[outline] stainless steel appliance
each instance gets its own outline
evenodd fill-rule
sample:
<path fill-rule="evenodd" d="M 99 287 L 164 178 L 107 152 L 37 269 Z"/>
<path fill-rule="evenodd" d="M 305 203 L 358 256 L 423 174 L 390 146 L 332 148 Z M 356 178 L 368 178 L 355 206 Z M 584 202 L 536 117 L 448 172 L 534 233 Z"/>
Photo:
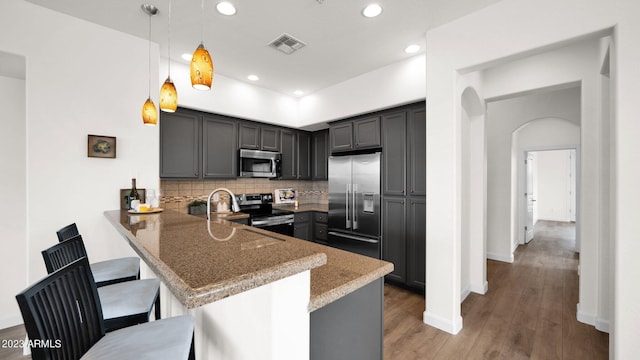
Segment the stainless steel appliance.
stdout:
<path fill-rule="evenodd" d="M 280 176 L 281 158 L 281 154 L 277 152 L 245 149 L 239 149 L 239 177 L 253 177 L 276 178 Z"/>
<path fill-rule="evenodd" d="M 264 193 L 262 194 L 240 194 L 235 196 L 241 212 L 249 214 L 249 225 L 266 230 L 290 236 L 293 236 L 294 230 L 294 213 L 291 211 L 272 208 L 273 196 L 271 193 Z"/>
<path fill-rule="evenodd" d="M 380 259 L 380 153 L 343 156 L 333 156 L 329 158 L 329 200 L 328 241 L 330 246 Z"/>

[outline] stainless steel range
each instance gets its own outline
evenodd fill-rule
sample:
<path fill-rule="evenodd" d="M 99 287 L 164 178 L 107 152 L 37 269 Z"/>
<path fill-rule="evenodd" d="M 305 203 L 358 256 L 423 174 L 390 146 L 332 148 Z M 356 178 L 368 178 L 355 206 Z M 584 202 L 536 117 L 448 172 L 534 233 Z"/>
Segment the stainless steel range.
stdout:
<path fill-rule="evenodd" d="M 249 225 L 266 230 L 290 236 L 293 236 L 294 230 L 294 213 L 290 211 L 278 209 L 272 209 L 273 197 L 272 193 L 263 193 L 261 194 L 240 194 L 235 196 L 241 212 L 249 214 Z"/>

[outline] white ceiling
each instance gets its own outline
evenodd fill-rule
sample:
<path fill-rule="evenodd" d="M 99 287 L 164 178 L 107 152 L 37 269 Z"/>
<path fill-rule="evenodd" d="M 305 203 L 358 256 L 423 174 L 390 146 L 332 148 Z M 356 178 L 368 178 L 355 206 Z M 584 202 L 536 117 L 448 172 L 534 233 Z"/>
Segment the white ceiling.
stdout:
<path fill-rule="evenodd" d="M 216 73 L 245 82 L 249 74 L 258 75 L 261 79 L 253 84 L 290 95 L 298 88 L 308 94 L 359 75 L 415 55 L 404 54 L 404 48 L 410 44 L 419 44 L 424 53 L 425 32 L 430 29 L 501 0 L 249 0 L 229 0 L 238 8 L 235 16 L 223 16 L 214 9 L 219 0 L 204 0 L 204 13 L 199 0 L 172 0 L 171 19 L 171 61 L 187 64 L 179 55 L 193 52 L 200 42 L 202 27 L 204 31 L 204 44 L 212 55 Z M 152 18 L 152 40 L 160 44 L 161 56 L 167 58 L 169 0 L 25 0 L 44 7 L 143 38 L 148 37 L 148 17 L 139 6 L 145 2 L 158 6 L 160 13 Z M 287 33 L 305 42 L 307 46 L 289 56 L 266 45 L 283 33 Z M 371 20 L 360 15 L 363 7 L 373 1 L 383 6 L 384 12 L 378 17 Z"/>

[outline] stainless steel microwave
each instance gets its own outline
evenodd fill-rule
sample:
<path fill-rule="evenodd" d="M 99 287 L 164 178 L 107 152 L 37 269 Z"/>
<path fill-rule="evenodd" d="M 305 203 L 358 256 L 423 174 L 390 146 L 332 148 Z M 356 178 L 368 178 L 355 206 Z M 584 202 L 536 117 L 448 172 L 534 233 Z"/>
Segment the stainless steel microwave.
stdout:
<path fill-rule="evenodd" d="M 276 178 L 280 176 L 281 158 L 281 154 L 277 152 L 245 149 L 239 149 L 239 177 L 246 177 Z"/>

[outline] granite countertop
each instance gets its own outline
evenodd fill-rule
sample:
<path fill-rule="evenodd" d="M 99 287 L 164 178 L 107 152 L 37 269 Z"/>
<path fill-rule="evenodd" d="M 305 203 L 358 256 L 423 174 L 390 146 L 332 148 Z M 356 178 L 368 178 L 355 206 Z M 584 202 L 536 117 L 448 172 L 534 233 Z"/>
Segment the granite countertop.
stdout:
<path fill-rule="evenodd" d="M 186 308 L 195 308 L 311 269 L 326 264 L 326 255 L 315 249 L 300 246 L 277 234 L 223 220 L 208 220 L 169 210 L 155 214 L 131 215 L 125 210 L 104 211 L 105 216 L 129 242 L 131 246 L 182 303 Z"/>
<path fill-rule="evenodd" d="M 159 214 L 141 216 L 136 219 L 126 211 L 105 211 L 105 216 L 129 241 L 134 250 L 140 255 L 167 285 L 181 302 L 190 309 L 311 269 L 311 289 L 309 312 L 314 311 L 348 294 L 393 271 L 393 264 L 303 240 L 219 219 L 211 221 L 211 236 L 208 230 L 206 219 L 166 210 Z M 232 237 L 229 241 L 210 241 L 213 236 L 220 238 Z"/>

